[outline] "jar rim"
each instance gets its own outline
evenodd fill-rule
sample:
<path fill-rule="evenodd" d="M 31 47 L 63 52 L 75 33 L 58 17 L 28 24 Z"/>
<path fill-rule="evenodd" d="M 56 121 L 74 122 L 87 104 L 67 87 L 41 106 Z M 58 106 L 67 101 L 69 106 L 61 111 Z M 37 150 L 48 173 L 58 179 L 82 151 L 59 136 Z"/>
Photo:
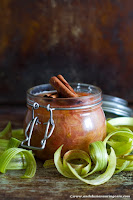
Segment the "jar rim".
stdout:
<path fill-rule="evenodd" d="M 76 87 L 77 91 L 75 92 L 79 92 L 80 90 L 81 89 L 86 88 L 87 91 L 83 91 L 81 92 L 85 92 L 89 94 L 85 96 L 76 97 L 66 98 L 62 97 L 64 98 L 56 98 L 57 102 L 59 100 L 68 100 L 68 101 L 73 99 L 82 100 L 80 99 L 84 100 L 83 99 L 95 97 L 97 102 L 98 98 L 99 100 L 99 95 L 101 100 L 101 98 L 102 90 L 98 87 L 93 85 L 84 83 L 79 83 L 80 82 L 76 83 L 68 83 L 75 89 L 74 87 Z M 50 98 L 41 96 L 39 95 L 43 93 L 45 94 L 49 92 L 53 92 L 56 91 L 49 83 L 47 84 L 45 84 L 37 85 L 28 89 L 27 91 L 27 95 L 30 97 L 43 99 L 46 100 L 44 99 L 49 99 L 50 102 L 51 100 L 52 102 L 53 98 Z M 47 88 L 47 86 L 49 90 L 44 90 L 44 88 Z"/>

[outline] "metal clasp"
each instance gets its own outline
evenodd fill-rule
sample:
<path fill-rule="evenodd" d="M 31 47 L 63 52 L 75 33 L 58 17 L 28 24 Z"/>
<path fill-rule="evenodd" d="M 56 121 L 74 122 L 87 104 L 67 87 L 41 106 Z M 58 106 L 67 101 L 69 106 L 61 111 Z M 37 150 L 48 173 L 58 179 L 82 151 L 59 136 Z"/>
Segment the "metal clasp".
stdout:
<path fill-rule="evenodd" d="M 39 108 L 39 105 L 36 101 L 32 106 L 32 119 L 28 124 L 25 130 L 25 134 L 26 138 L 25 140 L 21 142 L 21 146 L 27 148 L 35 150 L 40 150 L 44 149 L 46 144 L 46 140 L 51 136 L 54 130 L 55 126 L 55 124 L 53 118 L 53 112 L 52 114 L 53 109 L 49 107 L 51 106 L 50 105 L 49 103 L 46 107 L 47 111 L 51 112 L 50 113 L 50 120 L 49 118 L 48 122 L 42 123 L 47 126 L 46 127 L 44 137 L 41 141 L 41 147 L 37 147 L 31 146 L 30 141 L 31 143 L 31 139 L 33 132 L 34 126 L 38 124 L 41 124 L 41 122 L 39 122 L 39 120 L 37 116 L 35 118 L 34 110 Z M 28 132 L 29 130 L 29 135 L 27 134 Z M 51 130 L 50 128 L 51 125 Z"/>

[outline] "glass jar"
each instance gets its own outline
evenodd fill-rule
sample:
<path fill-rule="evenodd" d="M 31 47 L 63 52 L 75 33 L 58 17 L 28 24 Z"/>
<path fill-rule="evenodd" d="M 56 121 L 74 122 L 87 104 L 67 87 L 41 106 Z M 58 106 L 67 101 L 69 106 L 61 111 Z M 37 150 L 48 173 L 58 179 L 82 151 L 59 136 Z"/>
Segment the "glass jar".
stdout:
<path fill-rule="evenodd" d="M 72 98 L 50 98 L 44 97 L 44 93 L 50 93 L 54 92 L 52 86 L 49 84 L 45 84 L 33 87 L 27 91 L 27 103 L 28 109 L 26 115 L 24 124 L 24 128 L 26 132 L 27 139 L 23 142 L 23 146 L 28 140 L 28 147 L 32 149 L 37 149 L 34 147 L 38 147 L 38 150 L 35 150 L 35 156 L 43 160 L 48 159 L 52 159 L 55 151 L 64 143 L 62 154 L 71 149 L 80 149 L 88 152 L 88 147 L 90 143 L 100 140 L 104 139 L 106 135 L 106 127 L 105 116 L 101 106 L 102 102 L 101 97 L 101 89 L 95 86 L 87 84 L 77 83 L 72 83 L 71 85 L 76 92 L 80 94 L 80 97 Z M 43 148 L 40 151 L 39 148 Z"/>

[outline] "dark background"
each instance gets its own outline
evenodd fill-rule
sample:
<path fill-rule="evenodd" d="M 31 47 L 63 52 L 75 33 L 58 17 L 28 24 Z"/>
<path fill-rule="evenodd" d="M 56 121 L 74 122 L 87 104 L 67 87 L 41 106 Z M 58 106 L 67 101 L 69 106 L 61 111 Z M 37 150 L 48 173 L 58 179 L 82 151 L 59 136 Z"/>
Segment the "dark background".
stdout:
<path fill-rule="evenodd" d="M 70 82 L 80 82 L 93 84 L 98 86 L 102 89 L 104 94 L 108 94 L 120 97 L 129 101 L 129 103 L 133 103 L 133 0 L 127 0 L 125 1 L 117 0 L 46 0 L 1 0 L 0 3 L 0 104 L 24 104 L 26 99 L 26 90 L 32 86 L 44 83 L 48 83 L 51 76 L 61 74 Z"/>
<path fill-rule="evenodd" d="M 93 84 L 101 87 L 104 93 L 120 97 L 129 101 L 131 107 L 133 108 L 133 0 L 0 0 L 0 132 L 7 124 L 10 120 L 12 124 L 12 128 L 22 128 L 26 109 L 26 90 L 31 87 L 38 84 L 47 83 L 52 75 L 62 74 L 70 82 L 81 82 Z M 105 184 L 96 187 L 83 184 L 76 180 L 66 179 L 60 176 L 54 168 L 50 168 L 44 169 L 43 164 L 37 161 L 37 172 L 35 178 L 28 180 L 20 179 L 21 174 L 19 170 L 1 174 L 0 191 L 0 199 L 11 200 L 24 200 L 59 199 L 57 200 L 69 199 L 71 195 L 126 195 L 133 196 L 132 172 L 124 172 L 120 174 L 115 174 L 113 178 Z"/>

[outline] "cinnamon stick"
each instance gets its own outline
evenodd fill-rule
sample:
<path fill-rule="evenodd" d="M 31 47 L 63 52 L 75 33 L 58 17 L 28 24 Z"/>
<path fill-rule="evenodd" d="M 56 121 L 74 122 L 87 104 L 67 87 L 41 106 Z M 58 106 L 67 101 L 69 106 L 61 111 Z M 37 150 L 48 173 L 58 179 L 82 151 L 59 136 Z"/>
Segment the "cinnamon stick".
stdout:
<path fill-rule="evenodd" d="M 60 75 L 58 75 L 58 79 L 56 76 L 51 77 L 50 82 L 50 83 L 54 88 L 55 89 L 56 89 L 58 94 L 62 97 L 68 97 L 66 98 L 74 97 L 78 97 L 78 96 L 65 79 Z"/>
<path fill-rule="evenodd" d="M 77 93 L 74 91 L 74 90 L 64 78 L 63 76 L 59 74 L 57 77 L 70 91 L 75 94 Z"/>
<path fill-rule="evenodd" d="M 51 98 L 58 98 L 59 97 L 57 93 L 52 93 L 54 94 L 45 94 L 44 97 Z"/>

